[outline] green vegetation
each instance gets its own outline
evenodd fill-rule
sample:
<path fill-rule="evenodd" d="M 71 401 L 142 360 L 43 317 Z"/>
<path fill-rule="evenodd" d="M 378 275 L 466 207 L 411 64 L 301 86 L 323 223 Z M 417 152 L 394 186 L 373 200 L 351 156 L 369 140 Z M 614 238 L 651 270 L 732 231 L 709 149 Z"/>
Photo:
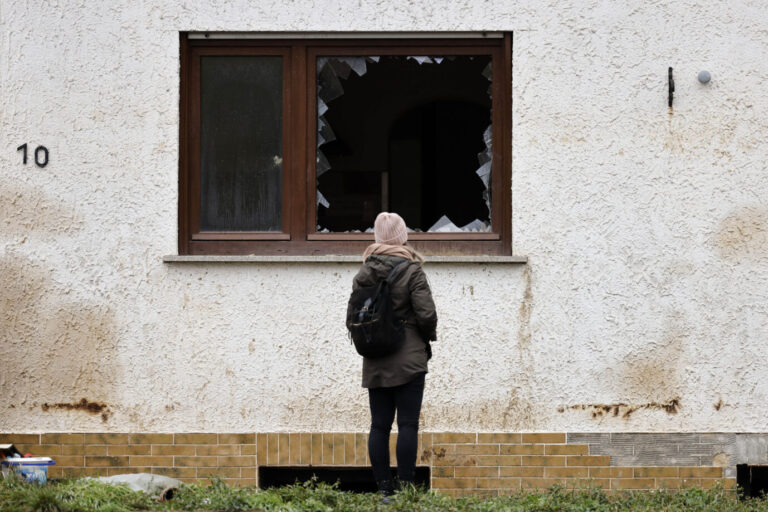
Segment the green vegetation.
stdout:
<path fill-rule="evenodd" d="M 234 511 L 245 510 L 303 512 L 366 512 L 380 510 L 392 511 L 455 512 L 489 512 L 493 511 L 534 512 L 641 511 L 645 512 L 710 511 L 736 512 L 749 511 L 768 511 L 768 499 L 739 501 L 735 494 L 720 488 L 708 490 L 688 489 L 675 492 L 640 491 L 608 496 L 598 488 L 572 491 L 557 487 L 545 492 L 520 494 L 494 498 L 469 497 L 455 498 L 431 492 L 424 492 L 413 488 L 400 493 L 385 505 L 377 494 L 356 494 L 338 491 L 334 486 L 313 482 L 277 489 L 262 491 L 252 488 L 229 488 L 220 480 L 208 485 L 184 485 L 171 501 L 161 503 L 142 493 L 134 492 L 126 488 L 84 479 L 54 482 L 44 485 L 28 484 L 14 478 L 0 481 L 0 512 L 129 512 L 139 510 L 201 510 Z"/>

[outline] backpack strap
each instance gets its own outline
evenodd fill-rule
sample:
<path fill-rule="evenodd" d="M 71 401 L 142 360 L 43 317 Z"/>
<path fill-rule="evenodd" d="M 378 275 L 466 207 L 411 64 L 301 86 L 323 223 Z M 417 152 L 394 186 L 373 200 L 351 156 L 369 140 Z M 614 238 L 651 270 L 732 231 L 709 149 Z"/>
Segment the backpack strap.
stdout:
<path fill-rule="evenodd" d="M 400 263 L 393 268 L 388 275 L 386 279 L 387 284 L 391 283 L 392 278 L 398 269 L 402 266 L 410 263 L 411 262 L 407 260 Z"/>
<path fill-rule="evenodd" d="M 390 272 L 385 281 L 389 285 L 393 276 L 400 267 L 408 264 L 412 262 L 407 260 L 400 263 L 393 268 Z M 427 354 L 427 358 L 429 361 L 432 357 L 432 350 L 430 342 L 426 338 L 422 338 L 425 344 L 425 350 Z"/>

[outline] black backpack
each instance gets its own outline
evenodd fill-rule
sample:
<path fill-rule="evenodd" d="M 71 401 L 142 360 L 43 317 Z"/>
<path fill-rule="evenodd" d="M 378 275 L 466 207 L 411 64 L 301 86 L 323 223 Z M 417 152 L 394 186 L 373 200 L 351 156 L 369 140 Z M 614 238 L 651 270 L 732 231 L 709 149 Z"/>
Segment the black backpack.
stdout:
<path fill-rule="evenodd" d="M 404 340 L 404 320 L 394 318 L 392 303 L 390 292 L 390 285 L 395 272 L 402 266 L 410 262 L 404 261 L 393 268 L 387 277 L 374 285 L 359 288 L 351 293 L 350 297 L 346 324 L 352 341 L 360 355 L 372 359 L 383 357 L 394 353 L 401 347 Z"/>

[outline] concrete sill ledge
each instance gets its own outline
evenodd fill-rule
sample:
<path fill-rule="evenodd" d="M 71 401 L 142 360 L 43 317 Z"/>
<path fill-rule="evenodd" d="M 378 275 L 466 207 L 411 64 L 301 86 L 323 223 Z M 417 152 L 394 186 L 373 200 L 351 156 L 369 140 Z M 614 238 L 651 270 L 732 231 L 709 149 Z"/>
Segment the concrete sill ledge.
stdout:
<path fill-rule="evenodd" d="M 326 263 L 330 262 L 347 263 L 362 263 L 360 255 L 318 255 L 314 256 L 308 255 L 282 256 L 276 255 L 272 256 L 256 255 L 167 255 L 163 257 L 163 263 L 298 263 Z M 472 263 L 495 264 L 525 264 L 529 259 L 525 256 L 499 256 L 477 255 L 475 256 L 427 256 L 425 261 L 429 264 L 436 263 Z"/>

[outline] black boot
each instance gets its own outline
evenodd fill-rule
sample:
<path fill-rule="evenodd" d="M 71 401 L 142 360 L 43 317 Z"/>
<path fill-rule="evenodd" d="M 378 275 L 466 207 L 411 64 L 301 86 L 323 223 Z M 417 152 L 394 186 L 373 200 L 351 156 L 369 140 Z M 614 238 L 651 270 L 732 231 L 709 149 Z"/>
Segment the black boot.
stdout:
<path fill-rule="evenodd" d="M 392 480 L 382 480 L 377 482 L 378 493 L 383 496 L 382 501 L 384 503 L 389 503 L 389 497 L 393 496 L 394 492 L 394 484 Z"/>

